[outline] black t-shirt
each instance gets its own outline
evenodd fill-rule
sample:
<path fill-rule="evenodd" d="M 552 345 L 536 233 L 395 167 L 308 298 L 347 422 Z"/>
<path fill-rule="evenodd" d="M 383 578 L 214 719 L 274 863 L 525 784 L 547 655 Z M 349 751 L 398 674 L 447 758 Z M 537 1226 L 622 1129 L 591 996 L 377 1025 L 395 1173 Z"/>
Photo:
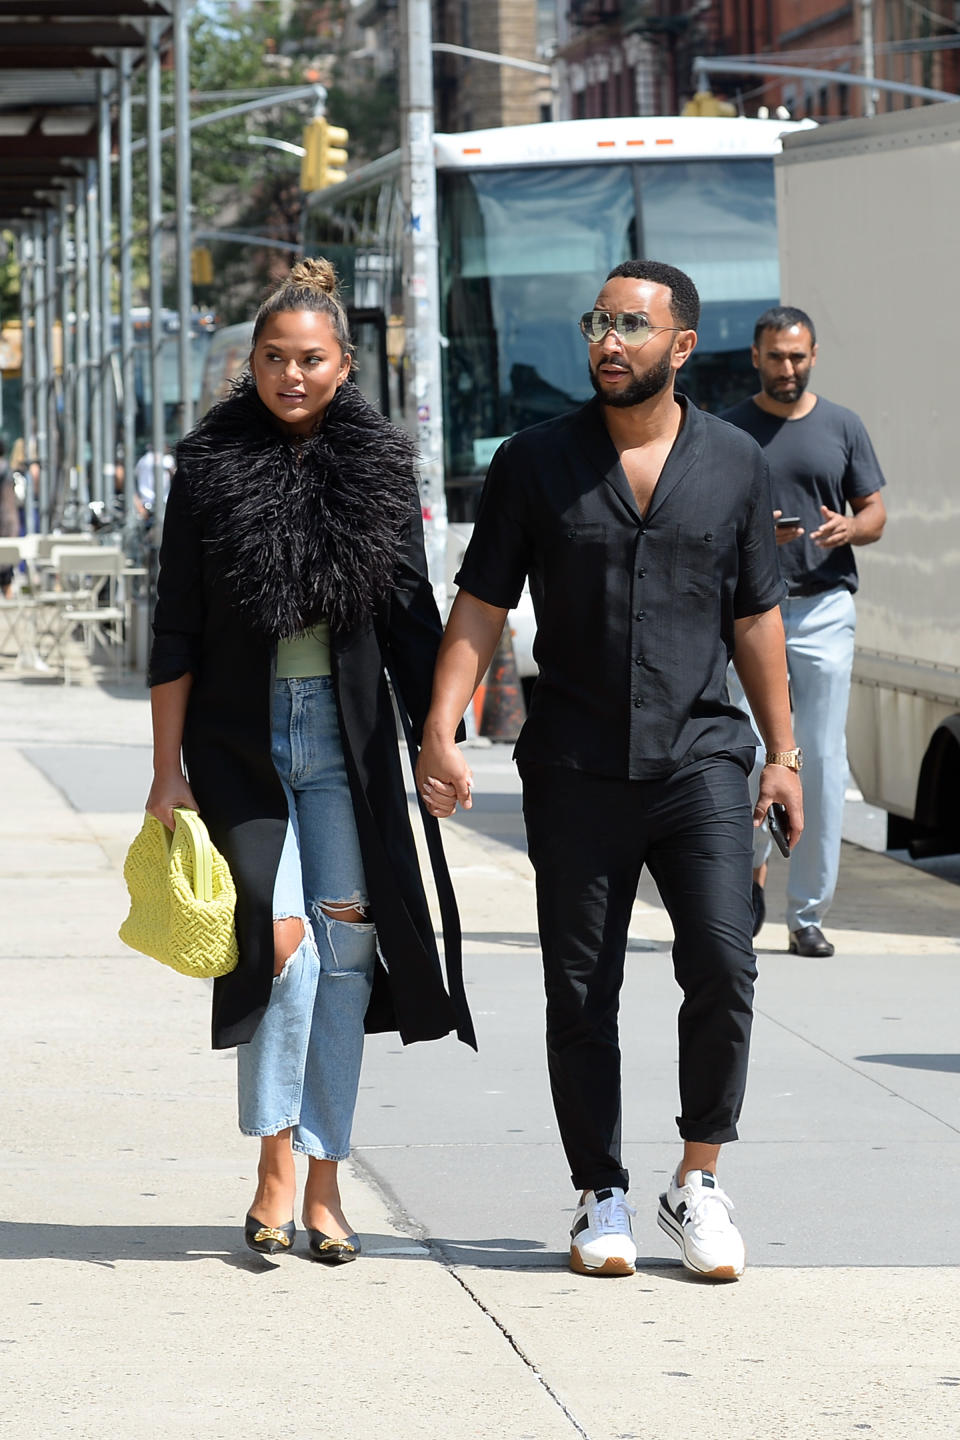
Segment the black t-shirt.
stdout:
<path fill-rule="evenodd" d="M 734 754 L 749 770 L 755 755 L 755 738 L 746 716 L 729 702 L 725 671 L 734 646 L 734 620 L 775 608 L 786 593 L 779 572 L 768 477 L 761 451 L 747 436 L 679 397 L 685 420 L 663 468 L 645 517 L 641 517 L 596 399 L 568 415 L 520 432 L 499 447 L 488 473 L 472 538 L 456 582 L 485 603 L 504 608 L 515 606 L 528 575 L 538 627 L 533 651 L 541 672 L 515 754 L 519 762 L 569 766 L 595 774 L 642 780 L 666 777 L 687 763 L 719 754 Z"/>
<path fill-rule="evenodd" d="M 852 594 L 858 587 L 857 567 L 851 545 L 822 550 L 809 537 L 823 522 L 820 505 L 844 514 L 849 500 L 873 494 L 886 483 L 864 424 L 855 413 L 819 396 L 812 412 L 792 421 L 766 412 L 750 398 L 722 414 L 724 419 L 749 433 L 761 445 L 769 467 L 774 506 L 786 516 L 798 516 L 804 535 L 779 547 L 780 563 L 791 596 L 810 596 L 845 586 Z"/>

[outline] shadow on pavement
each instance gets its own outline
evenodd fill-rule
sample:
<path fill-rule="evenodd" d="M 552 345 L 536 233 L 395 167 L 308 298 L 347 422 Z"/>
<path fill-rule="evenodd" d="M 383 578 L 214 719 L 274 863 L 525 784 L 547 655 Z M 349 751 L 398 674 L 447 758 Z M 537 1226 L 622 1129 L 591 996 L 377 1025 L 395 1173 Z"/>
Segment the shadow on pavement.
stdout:
<path fill-rule="evenodd" d="M 883 1054 L 861 1055 L 854 1057 L 857 1061 L 948 1073 L 960 1073 L 960 1054 L 906 1054 Z"/>
<path fill-rule="evenodd" d="M 0 1221 L 0 1261 L 50 1259 L 85 1262 L 106 1267 L 127 1261 L 184 1263 L 212 1259 L 254 1274 L 300 1258 L 313 1264 L 300 1230 L 292 1252 L 275 1262 L 243 1248 L 242 1226 L 189 1226 L 61 1225 Z M 391 1234 L 361 1234 L 365 1260 L 383 1257 L 422 1259 L 430 1253 L 423 1243 Z"/>

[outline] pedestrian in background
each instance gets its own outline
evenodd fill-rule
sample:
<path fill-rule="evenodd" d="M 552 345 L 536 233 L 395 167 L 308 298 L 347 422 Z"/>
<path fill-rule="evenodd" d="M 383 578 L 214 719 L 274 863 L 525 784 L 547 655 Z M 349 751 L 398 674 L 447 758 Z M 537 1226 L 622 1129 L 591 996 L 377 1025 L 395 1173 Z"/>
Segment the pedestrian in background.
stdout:
<path fill-rule="evenodd" d="M 135 464 L 135 489 L 141 515 L 152 513 L 156 500 L 156 479 L 157 467 L 155 451 L 148 449 Z M 169 449 L 165 448 L 160 459 L 160 467 L 162 471 L 164 483 L 164 501 L 168 494 L 171 480 L 175 467 L 175 461 Z"/>
<path fill-rule="evenodd" d="M 787 306 L 767 310 L 756 322 L 752 355 L 761 391 L 722 416 L 752 436 L 761 445 L 769 467 L 781 568 L 789 588 L 782 610 L 796 738 L 802 751 L 805 834 L 790 858 L 786 915 L 790 952 L 809 957 L 830 957 L 835 951 L 821 930 L 837 884 L 848 771 L 845 733 L 854 651 L 855 609 L 853 598 L 859 583 L 853 547 L 875 543 L 882 535 L 887 514 L 879 491 L 886 484 L 866 429 L 857 414 L 813 393 L 808 387 L 817 352 L 814 323 L 804 311 Z M 770 839 L 759 833 L 754 858 L 754 935 L 765 919 L 764 887 Z"/>
<path fill-rule="evenodd" d="M 14 487 L 12 471 L 6 456 L 6 443 L 0 435 L 0 538 L 18 536 L 20 532 L 18 507 Z M 13 567 L 0 567 L 0 593 L 5 598 L 11 598 L 14 573 Z"/>
<path fill-rule="evenodd" d="M 459 968 L 459 929 L 454 910 L 444 913 L 449 995 L 445 986 L 409 821 L 387 670 L 400 708 L 419 731 L 426 714 L 441 626 L 426 568 L 412 441 L 370 406 L 350 379 L 352 344 L 330 264 L 305 259 L 261 306 L 254 325 L 248 375 L 181 441 L 165 516 L 151 665 L 155 776 L 146 808 L 171 829 L 176 805 L 199 810 L 237 883 L 238 968 L 213 984 L 213 1047 L 238 1046 L 239 1128 L 260 1140 L 259 1181 L 244 1228 L 247 1245 L 266 1254 L 289 1248 L 294 1239 L 295 1151 L 309 1156 L 302 1215 L 313 1257 L 331 1264 L 354 1259 L 361 1247 L 341 1208 L 337 1164 L 348 1155 L 365 1029 L 398 1029 L 404 1042 L 457 1034 L 474 1044 Z M 447 877 L 439 846 L 434 846 L 437 887 Z"/>
<path fill-rule="evenodd" d="M 617 1015 L 630 917 L 642 868 L 647 863 L 674 926 L 673 966 L 684 995 L 679 1014 L 681 1162 L 660 1199 L 659 1223 L 679 1246 L 685 1266 L 712 1279 L 735 1279 L 744 1269 L 744 1247 L 716 1173 L 721 1144 L 735 1139 L 745 1085 L 756 969 L 751 939 L 752 826 L 774 801 L 786 805 L 793 839 L 803 830 L 779 605 L 782 595 L 766 467 L 756 444 L 674 393 L 674 380 L 695 347 L 700 300 L 690 278 L 670 265 L 630 260 L 614 269 L 581 323 L 596 397 L 578 411 L 519 433 L 502 445 L 491 464 L 442 648 L 416 777 L 429 809 L 439 816 L 470 805 L 470 769 L 454 742 L 455 729 L 528 575 L 536 615 L 539 676 L 515 753 L 521 775 L 529 855 L 534 866 L 547 1001 L 547 1051 L 554 1104 L 573 1183 L 581 1191 L 571 1234 L 570 1265 L 584 1275 L 632 1275 L 636 1259 L 621 1151 L 621 1078 Z M 755 807 L 747 791 L 755 744 L 747 717 L 729 703 L 725 671 L 732 656 L 770 752 Z"/>

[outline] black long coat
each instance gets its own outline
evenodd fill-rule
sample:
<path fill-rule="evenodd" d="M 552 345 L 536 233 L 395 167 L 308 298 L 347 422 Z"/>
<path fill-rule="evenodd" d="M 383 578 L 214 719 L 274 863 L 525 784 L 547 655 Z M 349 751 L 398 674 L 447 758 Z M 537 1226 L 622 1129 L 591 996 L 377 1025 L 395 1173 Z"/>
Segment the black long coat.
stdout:
<path fill-rule="evenodd" d="M 214 983 L 213 1047 L 223 1048 L 251 1040 L 270 998 L 274 959 L 272 893 L 287 823 L 287 803 L 271 758 L 271 684 L 276 638 L 297 632 L 324 614 L 331 624 L 332 671 L 345 760 L 380 951 L 366 1023 L 368 1031 L 398 1029 L 404 1043 L 440 1037 L 455 1029 L 461 1040 L 476 1045 L 461 977 L 459 925 L 436 822 L 422 810 L 441 904 L 447 979 L 445 985 L 409 820 L 387 672 L 414 734 L 422 733 L 442 625 L 427 576 L 411 443 L 348 384 L 336 395 L 317 434 L 298 447 L 281 434 L 248 382 L 213 410 L 180 445 L 165 516 L 150 671 L 151 686 L 193 674 L 182 746 L 189 780 L 213 840 L 228 861 L 237 889 L 238 968 Z"/>

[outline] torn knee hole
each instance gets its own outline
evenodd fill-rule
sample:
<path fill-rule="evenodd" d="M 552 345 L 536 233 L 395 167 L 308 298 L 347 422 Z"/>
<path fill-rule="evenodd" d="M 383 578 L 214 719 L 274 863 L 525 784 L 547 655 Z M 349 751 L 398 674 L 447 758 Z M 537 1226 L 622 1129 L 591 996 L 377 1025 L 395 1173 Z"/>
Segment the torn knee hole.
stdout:
<path fill-rule="evenodd" d="M 324 916 L 330 919 L 350 923 L 366 923 L 368 919 L 368 907 L 351 901 L 344 902 L 322 902 L 320 908 Z"/>
<path fill-rule="evenodd" d="M 274 921 L 274 974 L 279 975 L 288 959 L 294 954 L 304 939 L 305 931 L 303 920 L 298 917 L 289 917 Z"/>

